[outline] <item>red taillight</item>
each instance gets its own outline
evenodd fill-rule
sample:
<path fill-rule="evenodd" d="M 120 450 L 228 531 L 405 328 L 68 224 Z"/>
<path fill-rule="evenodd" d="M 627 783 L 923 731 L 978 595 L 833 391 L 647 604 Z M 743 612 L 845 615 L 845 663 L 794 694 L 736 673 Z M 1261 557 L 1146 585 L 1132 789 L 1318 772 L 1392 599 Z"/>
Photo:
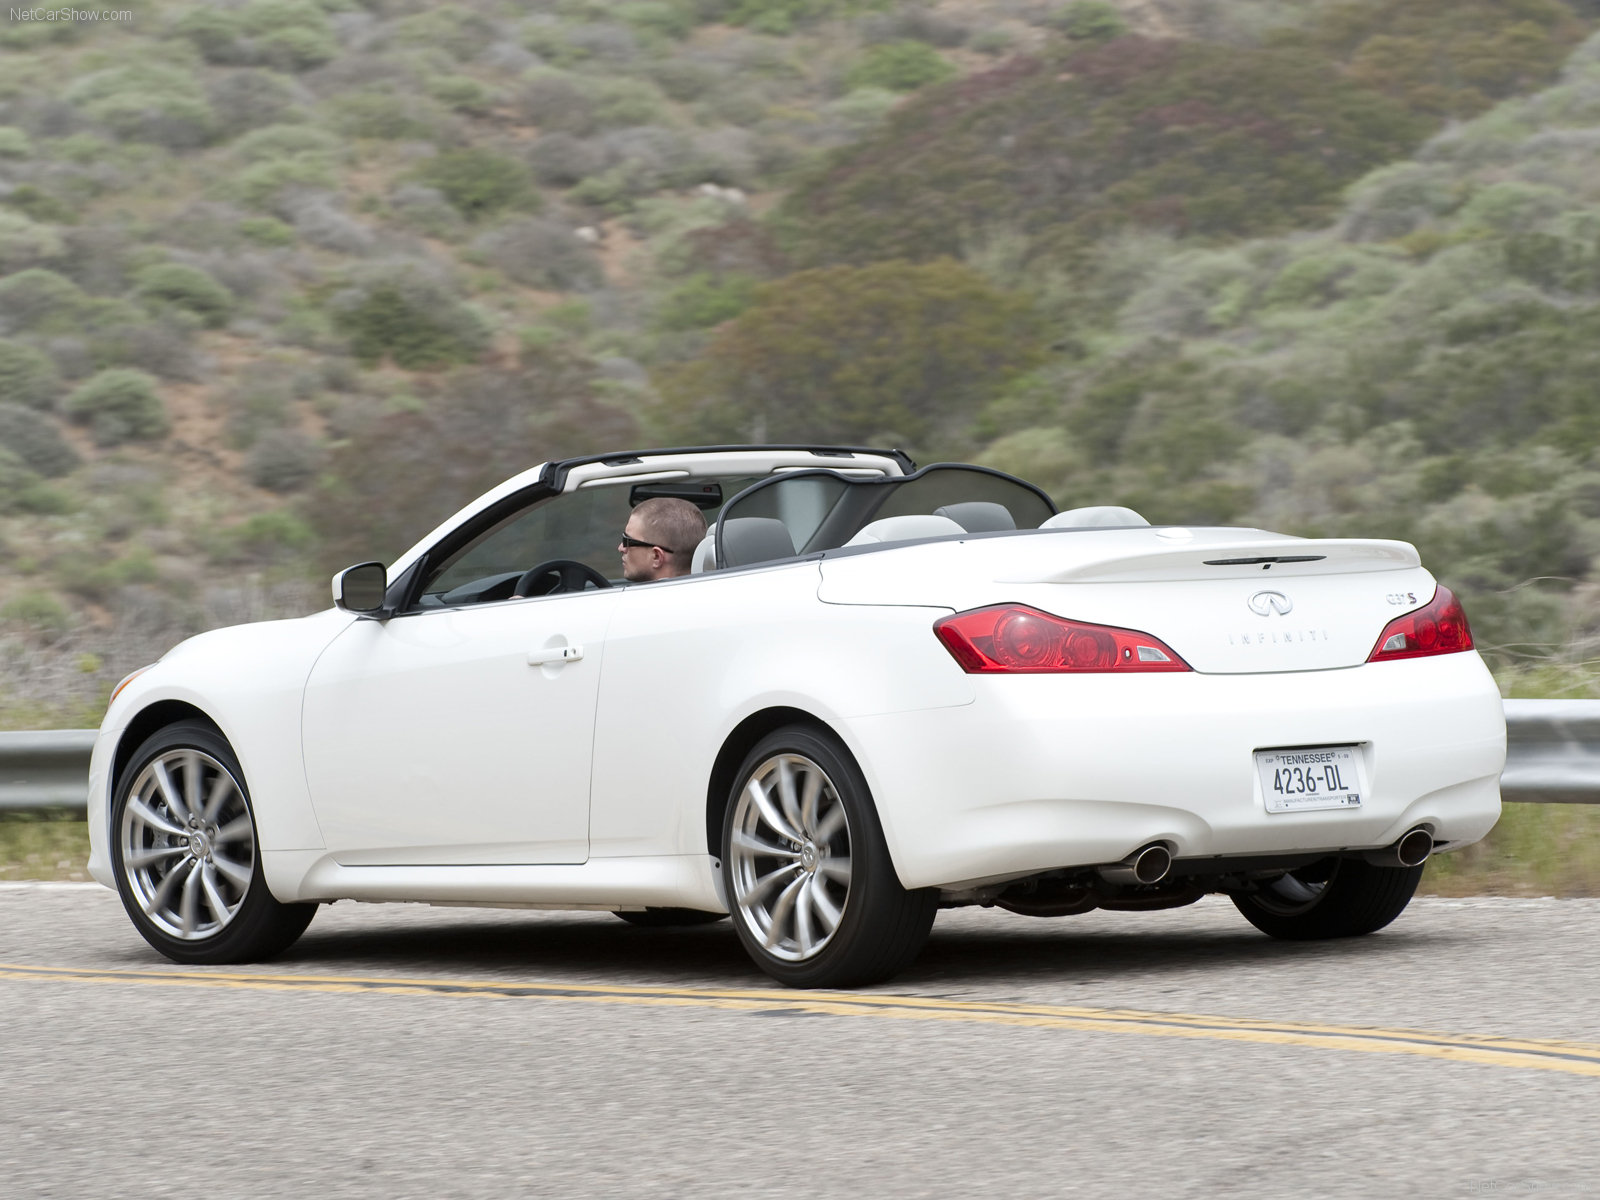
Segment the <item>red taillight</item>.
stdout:
<path fill-rule="evenodd" d="M 1466 616 L 1460 603 L 1449 589 L 1440 585 L 1427 605 L 1392 621 L 1385 627 L 1367 661 L 1383 661 L 1459 652 L 1472 649 L 1474 644 Z"/>
<path fill-rule="evenodd" d="M 1189 666 L 1161 641 L 1138 631 L 1066 620 L 1023 605 L 1007 604 L 970 611 L 943 618 L 934 624 L 934 632 L 967 673 L 1039 673 L 1133 671 L 1189 671 Z"/>

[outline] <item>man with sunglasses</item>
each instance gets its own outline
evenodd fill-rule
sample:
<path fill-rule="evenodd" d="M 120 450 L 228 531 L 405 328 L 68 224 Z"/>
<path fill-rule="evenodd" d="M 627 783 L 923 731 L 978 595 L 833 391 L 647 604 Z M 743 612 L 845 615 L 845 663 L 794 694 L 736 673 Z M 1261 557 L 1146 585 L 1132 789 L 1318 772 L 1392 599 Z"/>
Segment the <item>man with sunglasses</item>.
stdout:
<path fill-rule="evenodd" d="M 632 510 L 619 544 L 624 576 L 629 582 L 644 582 L 690 574 L 694 551 L 706 534 L 706 522 L 700 510 L 693 503 L 677 498 L 657 497 L 643 501 Z"/>

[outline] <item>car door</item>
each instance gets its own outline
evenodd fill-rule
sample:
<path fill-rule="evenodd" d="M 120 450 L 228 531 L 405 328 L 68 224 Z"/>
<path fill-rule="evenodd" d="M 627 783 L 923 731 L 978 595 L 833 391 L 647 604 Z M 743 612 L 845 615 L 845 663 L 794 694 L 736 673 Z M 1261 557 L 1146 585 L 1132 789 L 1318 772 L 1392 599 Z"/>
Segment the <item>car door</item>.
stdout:
<path fill-rule="evenodd" d="M 305 755 L 311 795 L 328 847 L 345 864 L 579 863 L 588 854 L 588 801 L 594 715 L 607 623 L 616 596 L 603 590 L 408 615 L 385 622 L 358 620 L 323 654 L 310 675 L 304 705 Z"/>
<path fill-rule="evenodd" d="M 625 488 L 620 496 L 591 491 L 546 500 L 481 530 L 455 534 L 423 577 L 410 608 L 388 620 L 357 619 L 325 651 L 310 673 L 303 706 L 304 755 L 312 800 L 329 850 L 345 865 L 558 864 L 586 861 L 593 727 L 607 628 L 618 595 L 595 563 L 616 562 L 616 540 L 628 510 Z M 518 599 L 510 598 L 520 572 L 546 560 L 583 567 L 558 585 L 584 589 Z"/>

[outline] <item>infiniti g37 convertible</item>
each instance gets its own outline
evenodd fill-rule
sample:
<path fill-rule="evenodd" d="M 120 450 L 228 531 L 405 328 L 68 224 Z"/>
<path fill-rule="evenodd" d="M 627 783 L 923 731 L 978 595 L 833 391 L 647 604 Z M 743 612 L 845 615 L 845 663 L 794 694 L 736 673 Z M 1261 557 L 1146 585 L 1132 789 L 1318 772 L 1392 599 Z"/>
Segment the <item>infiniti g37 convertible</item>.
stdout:
<path fill-rule="evenodd" d="M 117 889 L 136 928 L 177 962 L 241 962 L 285 951 L 322 903 L 340 899 L 611 910 L 638 925 L 694 924 L 727 916 L 758 966 L 792 986 L 849 986 L 887 978 L 914 959 L 940 907 L 981 904 L 1039 916 L 1180 906 L 1222 892 L 1267 935 L 1298 940 L 1364 934 L 1388 925 L 1409 902 L 1428 856 L 1480 840 L 1497 819 L 1505 734 L 1501 705 L 1458 602 L 1400 541 L 1295 538 L 1252 529 L 1154 526 L 1123 507 L 1058 511 L 1038 487 L 984 467 L 914 464 L 899 452 L 817 447 L 728 447 L 631 453 L 544 463 L 479 497 L 391 564 L 361 563 L 334 577 L 335 607 L 312 616 L 206 632 L 125 681 L 113 698 L 92 757 L 89 806 L 94 878 Z M 643 584 L 619 579 L 618 541 L 634 505 L 659 496 L 692 501 L 709 521 L 690 574 Z"/>

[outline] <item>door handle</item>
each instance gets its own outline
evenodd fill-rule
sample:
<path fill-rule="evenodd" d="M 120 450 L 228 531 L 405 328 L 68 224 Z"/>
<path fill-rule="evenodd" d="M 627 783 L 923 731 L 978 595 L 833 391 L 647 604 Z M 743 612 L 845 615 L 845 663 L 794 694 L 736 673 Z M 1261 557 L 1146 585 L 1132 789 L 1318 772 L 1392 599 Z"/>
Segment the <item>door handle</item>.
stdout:
<path fill-rule="evenodd" d="M 528 665 L 546 665 L 580 661 L 583 657 L 583 648 L 579 645 L 566 645 L 530 651 L 527 656 Z"/>

